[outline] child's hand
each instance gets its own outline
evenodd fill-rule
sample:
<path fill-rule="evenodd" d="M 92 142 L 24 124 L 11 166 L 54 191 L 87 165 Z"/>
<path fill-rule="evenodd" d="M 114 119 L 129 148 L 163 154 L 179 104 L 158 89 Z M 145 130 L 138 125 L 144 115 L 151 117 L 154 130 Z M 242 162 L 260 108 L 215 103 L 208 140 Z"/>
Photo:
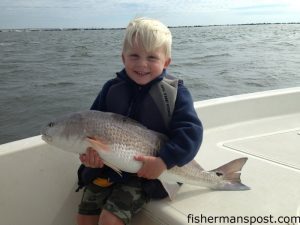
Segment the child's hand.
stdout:
<path fill-rule="evenodd" d="M 138 155 L 140 156 L 135 156 L 134 159 L 138 161 L 141 161 L 143 164 L 142 168 L 137 172 L 138 177 L 141 177 L 149 179 L 155 179 L 159 177 L 163 171 L 167 169 L 166 165 L 160 157 L 146 156 Z"/>
<path fill-rule="evenodd" d="M 87 147 L 86 153 L 80 154 L 80 160 L 86 167 L 95 168 L 101 168 L 105 165 L 104 164 L 102 160 L 99 156 L 97 152 L 97 151 L 90 147 L 88 149 Z"/>

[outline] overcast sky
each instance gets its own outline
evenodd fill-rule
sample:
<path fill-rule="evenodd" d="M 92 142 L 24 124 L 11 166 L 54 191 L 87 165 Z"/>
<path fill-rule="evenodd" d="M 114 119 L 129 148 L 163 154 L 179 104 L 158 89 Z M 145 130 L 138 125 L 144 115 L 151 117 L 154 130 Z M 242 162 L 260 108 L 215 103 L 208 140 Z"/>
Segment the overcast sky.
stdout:
<path fill-rule="evenodd" d="M 168 26 L 189 25 L 208 25 L 249 23 L 300 22 L 300 0 L 165 0 L 71 0 L 0 0 L 0 28 L 68 28 L 72 27 L 81 28 L 102 27 L 107 28 L 126 27 L 128 21 L 136 17 L 149 17 L 159 19 Z"/>

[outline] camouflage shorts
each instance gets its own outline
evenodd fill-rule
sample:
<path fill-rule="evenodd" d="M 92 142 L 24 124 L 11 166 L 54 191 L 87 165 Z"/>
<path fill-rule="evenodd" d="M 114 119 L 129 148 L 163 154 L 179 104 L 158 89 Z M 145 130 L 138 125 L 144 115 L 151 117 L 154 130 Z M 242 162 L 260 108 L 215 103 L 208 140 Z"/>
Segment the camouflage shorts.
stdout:
<path fill-rule="evenodd" d="M 106 187 L 101 187 L 97 185 L 93 184 L 88 185 L 85 189 L 83 195 L 82 200 L 79 206 L 79 214 L 86 215 L 100 215 L 102 209 L 105 209 L 120 218 L 126 225 L 130 223 L 132 216 L 139 212 L 144 205 L 150 200 L 145 194 L 141 186 L 141 181 L 137 178 L 132 178 L 132 179 L 124 184 L 124 183 L 113 184 L 112 186 Z"/>

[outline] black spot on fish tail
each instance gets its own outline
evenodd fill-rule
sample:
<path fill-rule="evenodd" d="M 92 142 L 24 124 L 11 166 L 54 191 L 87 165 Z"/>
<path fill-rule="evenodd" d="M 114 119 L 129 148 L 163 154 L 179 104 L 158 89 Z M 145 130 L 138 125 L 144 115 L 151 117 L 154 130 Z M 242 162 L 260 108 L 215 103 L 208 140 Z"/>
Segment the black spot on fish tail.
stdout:
<path fill-rule="evenodd" d="M 222 176 L 222 179 L 227 182 L 225 183 L 220 183 L 220 186 L 219 186 L 213 189 L 222 190 L 247 190 L 251 189 L 247 186 L 241 183 L 241 179 L 240 178 L 241 174 L 240 172 L 247 160 L 247 158 L 240 158 L 232 161 L 210 172 L 214 172 L 218 177 Z"/>

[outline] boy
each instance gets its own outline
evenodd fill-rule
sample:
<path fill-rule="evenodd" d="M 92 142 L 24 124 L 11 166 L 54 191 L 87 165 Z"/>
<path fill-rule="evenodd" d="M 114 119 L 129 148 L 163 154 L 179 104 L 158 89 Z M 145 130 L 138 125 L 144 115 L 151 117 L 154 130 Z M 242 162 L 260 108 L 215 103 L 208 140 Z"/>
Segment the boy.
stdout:
<path fill-rule="evenodd" d="M 122 58 L 125 69 L 118 73 L 116 78 L 106 82 L 91 108 L 93 110 L 107 111 L 121 114 L 134 119 L 150 129 L 166 134 L 169 139 L 161 148 L 157 156 L 136 156 L 135 159 L 140 161 L 144 164 L 137 174 L 123 173 L 122 177 L 103 164 L 96 151 L 90 148 L 79 158 L 84 166 L 78 173 L 86 185 L 82 200 L 79 206 L 79 213 L 77 219 L 79 225 L 88 225 L 129 224 L 131 219 L 150 198 L 162 198 L 168 195 L 161 183 L 156 179 L 165 170 L 177 166 L 182 166 L 192 160 L 197 153 L 202 141 L 202 125 L 193 107 L 193 101 L 190 94 L 181 81 L 171 77 L 165 72 L 171 61 L 171 49 L 172 37 L 168 28 L 157 20 L 140 18 L 132 20 L 127 27 L 123 45 Z"/>

